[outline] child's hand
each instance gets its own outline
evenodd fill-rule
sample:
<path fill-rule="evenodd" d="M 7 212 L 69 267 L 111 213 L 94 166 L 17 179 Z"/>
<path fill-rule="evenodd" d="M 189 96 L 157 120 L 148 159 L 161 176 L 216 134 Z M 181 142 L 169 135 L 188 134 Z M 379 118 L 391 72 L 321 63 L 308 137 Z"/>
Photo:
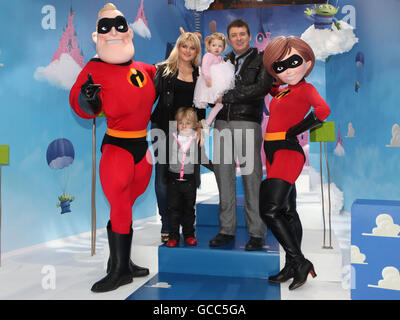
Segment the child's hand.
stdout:
<path fill-rule="evenodd" d="M 206 85 L 209 89 L 212 85 L 212 80 L 213 79 L 209 78 L 204 81 L 206 81 Z"/>
<path fill-rule="evenodd" d="M 217 100 L 216 99 L 215 104 L 222 103 L 222 96 L 219 96 Z"/>

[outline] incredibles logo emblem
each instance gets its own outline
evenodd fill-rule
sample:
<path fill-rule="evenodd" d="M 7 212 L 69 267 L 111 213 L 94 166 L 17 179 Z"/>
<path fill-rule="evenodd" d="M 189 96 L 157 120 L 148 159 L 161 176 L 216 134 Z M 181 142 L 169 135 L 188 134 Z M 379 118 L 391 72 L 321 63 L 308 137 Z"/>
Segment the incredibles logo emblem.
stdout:
<path fill-rule="evenodd" d="M 128 82 L 137 87 L 141 87 L 140 88 L 146 85 L 147 81 L 147 77 L 140 71 L 133 68 L 131 68 L 127 76 Z"/>
<path fill-rule="evenodd" d="M 280 93 L 276 96 L 276 99 L 280 99 L 289 94 L 290 93 L 290 89 L 286 89 L 286 90 Z"/>

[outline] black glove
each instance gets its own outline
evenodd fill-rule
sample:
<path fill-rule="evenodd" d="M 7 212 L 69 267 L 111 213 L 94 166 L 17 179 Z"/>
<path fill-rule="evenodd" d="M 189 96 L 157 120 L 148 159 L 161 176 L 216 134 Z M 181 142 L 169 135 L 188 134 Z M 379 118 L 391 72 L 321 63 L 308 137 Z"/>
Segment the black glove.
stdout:
<path fill-rule="evenodd" d="M 81 91 L 79 95 L 79 104 L 83 110 L 89 114 L 93 114 L 94 115 L 98 113 L 101 109 L 101 100 L 99 94 L 101 87 L 102 86 L 98 84 L 94 84 L 91 74 L 88 74 L 88 79 L 81 87 Z"/>
<path fill-rule="evenodd" d="M 323 122 L 319 120 L 316 116 L 314 111 L 313 111 L 305 118 L 299 123 L 291 127 L 286 133 L 286 140 L 293 141 L 298 141 L 296 136 L 308 130 L 314 129 L 315 128 L 321 125 Z"/>

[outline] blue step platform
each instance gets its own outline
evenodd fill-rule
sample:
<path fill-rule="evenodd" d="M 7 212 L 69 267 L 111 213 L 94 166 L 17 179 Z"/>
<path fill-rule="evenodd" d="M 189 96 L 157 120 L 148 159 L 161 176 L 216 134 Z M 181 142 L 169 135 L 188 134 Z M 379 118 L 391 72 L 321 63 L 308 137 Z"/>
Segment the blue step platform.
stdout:
<path fill-rule="evenodd" d="M 221 247 L 213 248 L 209 248 L 209 242 L 218 232 L 218 227 L 212 226 L 196 226 L 198 245 L 194 247 L 188 246 L 181 239 L 179 247 L 171 248 L 164 246 L 160 246 L 158 251 L 159 261 L 159 272 L 174 272 L 182 274 L 191 274 L 255 278 L 261 278 L 265 279 L 272 274 L 279 272 L 279 248 L 277 242 L 269 231 L 266 238 L 266 246 L 268 247 L 258 251 L 245 251 L 244 247 L 249 239 L 245 228 L 238 228 L 235 239 L 235 243 Z"/>
<path fill-rule="evenodd" d="M 206 204 L 198 203 L 196 207 L 196 237 L 198 242 L 197 246 L 189 246 L 184 243 L 182 235 L 178 247 L 170 248 L 163 245 L 159 246 L 158 253 L 159 273 L 152 278 L 126 299 L 131 300 L 182 300 L 238 300 L 266 300 L 271 299 L 280 300 L 280 285 L 271 283 L 267 280 L 270 275 L 278 273 L 280 268 L 279 243 L 268 229 L 264 248 L 258 251 L 246 251 L 245 246 L 249 238 L 245 225 L 242 189 L 240 183 L 242 179 L 237 179 L 239 187 L 237 191 L 238 204 L 237 209 L 237 228 L 235 242 L 225 246 L 213 248 L 209 246 L 209 241 L 218 234 L 219 225 L 218 210 L 218 204 Z"/>

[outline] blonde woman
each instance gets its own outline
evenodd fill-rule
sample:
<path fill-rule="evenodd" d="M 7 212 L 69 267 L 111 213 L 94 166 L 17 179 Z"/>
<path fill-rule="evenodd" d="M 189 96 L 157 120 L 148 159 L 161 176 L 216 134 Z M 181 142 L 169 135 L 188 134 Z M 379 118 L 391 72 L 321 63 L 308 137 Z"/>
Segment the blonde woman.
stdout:
<path fill-rule="evenodd" d="M 195 86 L 199 73 L 199 66 L 201 62 L 201 44 L 199 38 L 195 33 L 187 32 L 182 32 L 168 58 L 164 61 L 156 64 L 157 70 L 154 82 L 156 89 L 156 100 L 158 97 L 158 102 L 151 117 L 152 125 L 152 129 L 158 128 L 162 130 L 166 137 L 169 133 L 169 122 L 175 120 L 175 116 L 178 108 L 184 106 L 189 107 L 193 105 L 193 98 Z M 155 159 L 155 188 L 159 211 L 162 220 L 161 239 L 164 242 L 168 241 L 169 228 L 168 224 L 167 201 L 167 185 L 165 179 L 166 165 L 158 162 L 157 159 L 162 159 L 161 155 L 159 156 L 158 151 L 163 152 L 160 148 L 164 143 L 166 148 L 166 141 L 164 142 L 158 142 L 158 150 L 154 151 Z M 205 109 L 197 109 L 198 119 L 205 119 Z"/>

